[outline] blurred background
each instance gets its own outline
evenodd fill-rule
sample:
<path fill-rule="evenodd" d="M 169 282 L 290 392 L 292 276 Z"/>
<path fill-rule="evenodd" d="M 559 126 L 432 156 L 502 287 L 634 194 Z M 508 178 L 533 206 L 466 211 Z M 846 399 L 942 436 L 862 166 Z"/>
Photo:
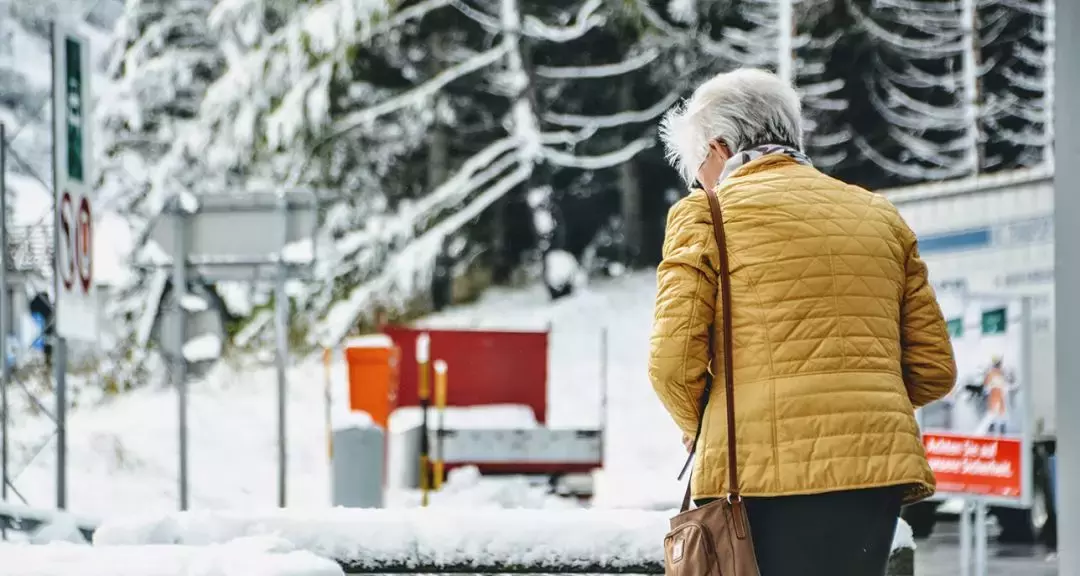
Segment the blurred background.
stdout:
<path fill-rule="evenodd" d="M 667 209 L 688 191 L 664 157 L 656 132 L 660 116 L 712 74 L 744 66 L 769 68 L 794 83 L 803 99 L 807 154 L 827 174 L 893 196 L 918 233 L 935 237 L 945 256 L 930 271 L 939 290 L 1033 285 L 1044 316 L 1052 312 L 1052 224 L 1034 220 L 1051 214 L 1054 1 L 1039 0 L 0 0 L 0 122 L 5 125 L 8 265 L 19 295 L 8 317 L 10 501 L 44 508 L 55 504 L 54 254 L 50 22 L 59 17 L 89 42 L 91 111 L 87 118 L 94 228 L 92 254 L 96 317 L 92 338 L 66 345 L 67 508 L 94 515 L 177 508 L 176 365 L 190 387 L 191 508 L 271 506 L 275 503 L 279 373 L 287 373 L 289 506 L 331 504 L 328 435 L 350 411 L 348 341 L 389 324 L 461 329 L 546 331 L 546 420 L 554 427 L 600 429 L 607 443 L 589 495 L 597 502 L 659 507 L 678 497 L 679 436 L 653 396 L 644 371 L 654 283 Z M 310 238 L 295 244 L 305 268 L 278 287 L 272 277 L 191 271 L 177 297 L 170 253 L 155 227 L 188 197 L 245 197 L 284 190 L 309 193 L 317 204 Z M 1028 227 L 987 230 L 985 245 L 955 238 L 1008 220 L 1014 213 Z M 982 192 L 1006 194 L 977 205 L 920 201 Z M 178 358 L 169 317 L 182 309 L 188 346 Z M 275 367 L 275 327 L 287 326 L 288 365 Z M 237 226 L 233 242 L 277 232 Z M 966 250 L 982 250 L 969 270 L 960 268 Z M 1004 258 L 1001 238 L 1017 242 L 1028 242 Z M 1047 319 L 1033 330 L 1053 336 Z M 1034 397 L 1052 412 L 1052 396 Z"/>

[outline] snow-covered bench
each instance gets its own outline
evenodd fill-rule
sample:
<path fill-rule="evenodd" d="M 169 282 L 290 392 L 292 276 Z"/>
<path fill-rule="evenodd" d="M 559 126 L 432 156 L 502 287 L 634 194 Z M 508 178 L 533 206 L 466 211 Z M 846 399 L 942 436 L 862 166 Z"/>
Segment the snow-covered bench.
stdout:
<path fill-rule="evenodd" d="M 662 540 L 668 529 L 669 513 L 637 510 L 453 509 L 443 508 L 366 510 L 338 508 L 328 510 L 278 510 L 260 513 L 218 512 L 190 512 L 107 522 L 95 532 L 94 547 L 161 545 L 207 546 L 239 541 L 276 541 L 279 551 L 299 550 L 336 561 L 347 574 L 436 573 L 663 574 Z M 909 527 L 901 521 L 894 542 L 889 575 L 912 576 L 914 545 Z"/>

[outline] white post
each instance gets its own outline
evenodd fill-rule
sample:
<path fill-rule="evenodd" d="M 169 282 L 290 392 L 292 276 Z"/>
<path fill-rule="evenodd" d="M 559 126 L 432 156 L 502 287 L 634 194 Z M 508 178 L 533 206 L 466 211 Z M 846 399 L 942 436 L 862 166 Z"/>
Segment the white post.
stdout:
<path fill-rule="evenodd" d="M 1044 91 L 1045 127 L 1047 137 L 1044 145 L 1043 160 L 1045 164 L 1052 167 L 1054 163 L 1054 139 L 1052 138 L 1054 122 L 1055 90 L 1055 80 L 1056 42 L 1054 42 L 1056 13 L 1055 4 L 1057 0 L 1043 0 L 1043 7 L 1045 11 L 1043 32 L 1046 40 L 1046 45 L 1044 49 Z"/>
<path fill-rule="evenodd" d="M 5 125 L 0 122 L 0 350 L 4 355 L 0 362 L 0 501 L 6 501 L 8 492 L 9 424 L 9 402 L 8 395 L 9 373 L 6 350 L 7 346 L 6 339 L 10 316 L 8 290 L 7 270 L 8 252 L 6 192 L 6 140 Z"/>
<path fill-rule="evenodd" d="M 1055 290 L 1058 297 L 1055 302 L 1057 445 L 1057 513 L 1059 550 L 1058 567 L 1060 576 L 1080 576 L 1080 510 L 1080 417 L 1080 355 L 1074 352 L 1080 339 L 1080 282 L 1080 226 L 1074 225 L 1080 218 L 1080 120 L 1080 75 L 1074 55 L 1080 52 L 1080 2 L 1073 0 L 1058 0 L 1056 6 L 1055 57 L 1054 80 L 1056 90 L 1053 134 L 1055 138 Z"/>

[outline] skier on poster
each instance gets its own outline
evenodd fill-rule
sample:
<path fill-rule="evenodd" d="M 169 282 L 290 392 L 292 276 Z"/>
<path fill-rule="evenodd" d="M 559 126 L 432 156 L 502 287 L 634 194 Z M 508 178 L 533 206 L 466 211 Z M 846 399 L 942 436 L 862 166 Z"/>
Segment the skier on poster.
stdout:
<path fill-rule="evenodd" d="M 1018 387 L 1013 373 L 1004 368 L 1002 355 L 995 354 L 992 358 L 991 365 L 983 375 L 982 388 L 987 397 L 985 424 L 988 434 L 1004 435 L 1007 431 L 1007 427 L 1009 419 L 1009 393 Z"/>

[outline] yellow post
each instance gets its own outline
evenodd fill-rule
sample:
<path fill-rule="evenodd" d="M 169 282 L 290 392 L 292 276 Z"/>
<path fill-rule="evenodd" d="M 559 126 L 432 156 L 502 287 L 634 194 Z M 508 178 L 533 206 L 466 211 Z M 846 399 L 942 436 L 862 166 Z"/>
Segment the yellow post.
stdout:
<path fill-rule="evenodd" d="M 436 457 L 433 468 L 433 486 L 435 490 L 440 490 L 444 480 L 444 466 L 443 435 L 445 411 L 447 399 L 447 363 L 442 359 L 434 361 L 435 381 L 435 405 L 438 416 L 436 435 Z"/>
<path fill-rule="evenodd" d="M 430 391 L 428 381 L 428 365 L 430 357 L 430 336 L 426 333 L 422 333 L 417 337 L 416 348 L 416 358 L 418 366 L 418 396 L 422 413 L 419 479 L 421 492 L 421 506 L 426 507 L 429 502 L 429 493 L 431 485 L 431 477 L 428 426 L 428 410 L 430 398 Z"/>
<path fill-rule="evenodd" d="M 324 368 L 324 377 L 325 423 L 328 454 L 328 458 L 333 459 L 333 439 L 332 416 L 332 384 L 331 365 L 333 352 L 331 348 L 325 348 L 323 356 Z"/>

